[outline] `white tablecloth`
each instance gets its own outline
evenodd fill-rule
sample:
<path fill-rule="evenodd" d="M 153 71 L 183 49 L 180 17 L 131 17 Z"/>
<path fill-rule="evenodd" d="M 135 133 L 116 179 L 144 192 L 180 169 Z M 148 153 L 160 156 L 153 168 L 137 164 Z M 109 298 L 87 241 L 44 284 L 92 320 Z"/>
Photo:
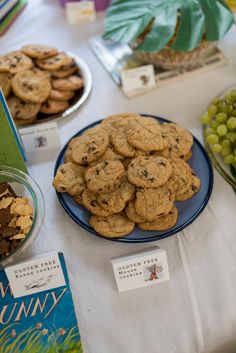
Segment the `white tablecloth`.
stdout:
<path fill-rule="evenodd" d="M 37 160 L 30 167 L 31 175 L 37 180 L 43 191 L 46 203 L 46 212 L 44 226 L 33 247 L 28 251 L 29 255 L 56 249 L 62 250 L 66 258 L 85 353 L 180 353 L 227 352 L 236 351 L 236 281 L 236 198 L 231 188 L 216 171 L 213 193 L 207 208 L 193 224 L 177 235 L 164 239 L 156 243 L 167 251 L 170 274 L 170 280 L 158 285 L 119 294 L 116 289 L 110 259 L 140 249 L 144 249 L 153 244 L 120 244 L 93 237 L 83 230 L 68 217 L 58 202 L 52 183 L 56 153 L 53 160 Z M 64 12 L 57 0 L 31 0 L 24 11 L 7 33 L 0 40 L 0 53 L 13 50 L 27 43 L 45 43 L 71 51 L 83 58 L 90 66 L 93 76 L 93 90 L 88 102 L 71 118 L 58 123 L 62 146 L 78 130 L 90 123 L 112 113 L 126 111 L 144 112 L 169 118 L 187 127 L 201 141 L 201 129 L 199 117 L 211 99 L 225 88 L 236 81 L 236 29 L 232 30 L 221 44 L 230 61 L 230 66 L 206 73 L 199 77 L 156 90 L 140 97 L 127 100 L 97 60 L 88 46 L 88 38 L 102 31 L 102 21 L 78 26 L 71 26 L 66 23 Z"/>

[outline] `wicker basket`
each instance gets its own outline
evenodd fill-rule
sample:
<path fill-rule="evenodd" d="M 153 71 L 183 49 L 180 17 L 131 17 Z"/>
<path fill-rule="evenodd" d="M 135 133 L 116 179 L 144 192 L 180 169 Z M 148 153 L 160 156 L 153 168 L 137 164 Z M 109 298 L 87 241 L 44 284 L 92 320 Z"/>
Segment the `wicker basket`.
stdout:
<path fill-rule="evenodd" d="M 198 47 L 191 51 L 187 52 L 177 52 L 173 50 L 168 46 L 167 46 L 158 52 L 152 52 L 134 51 L 134 56 L 140 61 L 146 64 L 152 64 L 157 67 L 167 70 L 180 69 L 189 69 L 196 66 L 200 64 L 200 62 L 214 50 L 216 43 L 214 42 L 206 42 L 204 39 L 198 46 Z"/>

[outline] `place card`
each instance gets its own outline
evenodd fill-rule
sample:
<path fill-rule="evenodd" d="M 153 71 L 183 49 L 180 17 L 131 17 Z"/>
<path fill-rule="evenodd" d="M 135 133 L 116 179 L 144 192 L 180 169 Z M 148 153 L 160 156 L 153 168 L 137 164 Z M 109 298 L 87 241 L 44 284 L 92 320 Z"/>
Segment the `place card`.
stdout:
<path fill-rule="evenodd" d="M 48 150 L 58 149 L 60 146 L 60 141 L 57 124 L 54 122 L 49 122 L 51 123 L 46 123 L 23 128 L 19 130 L 24 146 L 25 150 L 27 154 Z"/>
<path fill-rule="evenodd" d="M 131 97 L 143 92 L 151 89 L 156 86 L 154 69 L 153 65 L 147 65 L 135 68 L 121 71 L 121 79 L 124 93 L 129 97 Z"/>
<path fill-rule="evenodd" d="M 157 246 L 150 248 L 126 255 L 126 256 L 113 259 L 111 261 L 113 268 L 117 285 L 118 291 L 121 292 L 137 288 L 146 287 L 152 285 L 157 284 L 164 281 L 169 280 L 169 272 L 168 268 L 167 255 L 165 250 Z"/>
<path fill-rule="evenodd" d="M 50 290 L 61 287 L 66 285 L 66 284 L 61 264 L 58 253 L 50 253 L 39 257 L 35 257 L 34 259 L 16 264 L 5 268 L 5 272 L 7 276 L 14 298 L 17 298 L 42 292 L 43 291 Z"/>
<path fill-rule="evenodd" d="M 79 2 L 70 2 L 66 3 L 66 17 L 69 24 L 75 24 L 86 21 L 90 21 L 90 22 L 94 21 L 96 17 L 95 6 L 93 1 L 81 1 Z"/>

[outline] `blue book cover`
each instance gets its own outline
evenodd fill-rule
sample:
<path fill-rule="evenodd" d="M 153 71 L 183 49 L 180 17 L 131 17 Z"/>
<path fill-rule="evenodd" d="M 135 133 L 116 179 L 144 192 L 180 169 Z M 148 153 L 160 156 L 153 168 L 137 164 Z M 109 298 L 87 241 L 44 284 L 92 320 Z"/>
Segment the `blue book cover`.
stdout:
<path fill-rule="evenodd" d="M 83 353 L 80 336 L 71 293 L 67 271 L 63 254 L 59 252 L 58 256 L 64 277 L 64 286 L 59 287 L 48 290 L 43 290 L 44 282 L 44 278 L 49 279 L 52 274 L 45 276 L 42 269 L 41 283 L 37 282 L 39 292 L 17 298 L 14 297 L 9 284 L 8 278 L 4 270 L 0 270 L 0 353 Z M 22 276 L 24 283 L 27 271 L 31 271 L 27 266 L 25 270 L 16 270 L 12 271 L 19 277 Z M 31 290 L 32 292 L 33 284 L 36 288 L 35 282 L 31 280 Z"/>

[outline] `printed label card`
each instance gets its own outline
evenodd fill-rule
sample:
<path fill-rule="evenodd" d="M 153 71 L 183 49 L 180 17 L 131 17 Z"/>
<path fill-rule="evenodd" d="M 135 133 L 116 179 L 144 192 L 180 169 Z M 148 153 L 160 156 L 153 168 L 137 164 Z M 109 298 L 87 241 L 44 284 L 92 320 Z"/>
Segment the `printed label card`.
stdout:
<path fill-rule="evenodd" d="M 113 267 L 114 272 L 118 290 L 120 292 L 152 285 L 165 281 L 169 279 L 169 273 L 167 259 L 167 255 L 165 251 L 157 246 L 140 251 L 136 252 L 126 256 L 117 258 L 111 260 Z"/>
<path fill-rule="evenodd" d="M 90 22 L 94 21 L 96 17 L 95 6 L 93 1 L 80 1 L 78 2 L 70 2 L 66 3 L 66 17 L 69 24 L 77 24 L 83 22 L 90 21 Z"/>
<path fill-rule="evenodd" d="M 52 122 L 50 123 L 46 123 L 32 126 L 20 129 L 19 132 L 21 136 L 24 146 L 25 150 L 27 154 L 33 154 L 43 152 L 47 150 L 52 150 L 60 148 L 60 141 L 57 124 L 58 123 Z"/>
<path fill-rule="evenodd" d="M 155 75 L 153 65 L 146 65 L 141 67 L 133 68 L 134 69 L 123 70 L 121 73 L 121 79 L 124 93 L 129 97 L 131 97 L 148 90 L 156 86 L 155 77 Z"/>

